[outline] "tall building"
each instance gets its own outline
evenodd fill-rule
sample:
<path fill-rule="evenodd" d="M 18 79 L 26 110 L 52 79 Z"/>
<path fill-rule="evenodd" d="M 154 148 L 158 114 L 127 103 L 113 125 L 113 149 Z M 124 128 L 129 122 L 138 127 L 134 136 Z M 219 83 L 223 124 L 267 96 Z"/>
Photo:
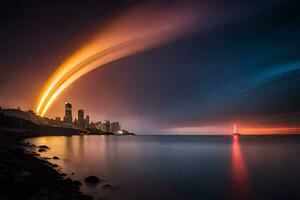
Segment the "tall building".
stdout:
<path fill-rule="evenodd" d="M 121 126 L 120 126 L 119 122 L 112 122 L 110 125 L 110 132 L 115 133 L 116 133 L 121 130 Z"/>
<path fill-rule="evenodd" d="M 80 128 L 85 128 L 85 123 L 86 125 L 84 115 L 84 110 L 80 109 L 79 111 L 78 109 L 78 124 Z"/>
<path fill-rule="evenodd" d="M 85 124 L 86 122 L 86 128 L 89 128 L 90 120 L 90 119 L 89 115 L 86 115 Z"/>
<path fill-rule="evenodd" d="M 64 122 L 70 124 L 72 124 L 73 120 L 72 115 L 72 104 L 68 102 L 66 102 L 65 105 L 65 111 Z"/>

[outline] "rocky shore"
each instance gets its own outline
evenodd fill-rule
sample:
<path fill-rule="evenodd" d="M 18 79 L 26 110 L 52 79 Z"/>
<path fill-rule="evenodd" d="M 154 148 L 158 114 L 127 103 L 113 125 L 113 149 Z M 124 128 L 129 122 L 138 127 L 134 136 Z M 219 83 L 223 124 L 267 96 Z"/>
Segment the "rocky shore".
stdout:
<path fill-rule="evenodd" d="M 33 150 L 34 146 L 27 143 L 23 143 L 24 136 L 10 132 L 1 131 L 0 134 L 0 195 L 0 200 L 69 200 L 92 200 L 92 197 L 82 194 L 79 190 L 80 182 L 66 177 L 65 174 L 61 173 L 54 168 L 58 167 L 46 160 L 38 157 L 37 153 Z"/>

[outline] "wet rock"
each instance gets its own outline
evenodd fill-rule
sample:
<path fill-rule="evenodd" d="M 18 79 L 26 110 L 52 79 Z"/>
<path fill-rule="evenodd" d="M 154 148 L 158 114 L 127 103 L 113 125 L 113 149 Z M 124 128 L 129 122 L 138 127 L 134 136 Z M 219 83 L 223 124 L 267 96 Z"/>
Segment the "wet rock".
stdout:
<path fill-rule="evenodd" d="M 71 185 L 72 184 L 72 180 L 70 178 L 66 178 L 65 180 L 64 178 L 65 184 Z"/>
<path fill-rule="evenodd" d="M 71 187 L 71 190 L 75 191 L 73 192 L 78 192 L 79 190 L 79 186 L 78 185 L 74 185 L 74 183 Z"/>
<path fill-rule="evenodd" d="M 102 188 L 105 189 L 116 189 L 116 187 L 111 184 L 107 183 L 103 185 Z"/>
<path fill-rule="evenodd" d="M 89 176 L 85 178 L 85 181 L 86 183 L 94 185 L 99 183 L 100 181 L 101 180 L 97 177 L 95 176 Z"/>
<path fill-rule="evenodd" d="M 46 149 L 42 148 L 41 148 L 37 151 L 40 152 L 46 152 Z"/>
<path fill-rule="evenodd" d="M 56 164 L 52 164 L 52 167 L 57 168 L 59 166 Z"/>
<path fill-rule="evenodd" d="M 21 172 L 14 174 L 18 177 L 25 177 L 30 175 L 30 172 L 25 171 L 21 171 Z"/>
<path fill-rule="evenodd" d="M 41 155 L 40 154 L 35 152 L 31 152 L 30 154 L 37 157 Z"/>
<path fill-rule="evenodd" d="M 60 158 L 56 156 L 55 156 L 51 159 L 59 160 Z"/>
<path fill-rule="evenodd" d="M 46 145 L 39 145 L 38 148 L 47 149 L 48 149 L 50 148 Z"/>
<path fill-rule="evenodd" d="M 75 185 L 81 186 L 82 184 L 80 181 L 76 180 L 74 180 L 73 183 Z"/>

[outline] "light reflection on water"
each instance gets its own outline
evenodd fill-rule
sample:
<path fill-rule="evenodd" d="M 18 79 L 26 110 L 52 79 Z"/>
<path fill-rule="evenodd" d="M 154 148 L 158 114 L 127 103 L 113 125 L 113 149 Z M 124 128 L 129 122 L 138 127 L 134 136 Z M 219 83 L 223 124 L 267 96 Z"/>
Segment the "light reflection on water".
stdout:
<path fill-rule="evenodd" d="M 115 200 L 120 199 L 126 200 L 133 199 L 171 199 L 175 200 L 184 199 L 255 199 L 282 199 L 288 194 L 291 200 L 299 197 L 297 185 L 299 184 L 300 176 L 298 169 L 300 169 L 300 138 L 296 136 L 288 137 L 250 137 L 244 136 L 237 138 L 229 136 L 109 136 L 86 136 L 58 137 L 54 136 L 29 139 L 29 141 L 37 145 L 44 144 L 48 145 L 51 149 L 41 155 L 47 157 L 59 156 L 62 160 L 49 160 L 62 167 L 62 171 L 67 173 L 71 178 L 82 181 L 86 176 L 93 175 L 99 176 L 104 181 L 96 187 L 90 187 L 84 184 L 80 190 L 96 197 Z M 102 189 L 102 185 L 106 182 L 119 187 L 114 190 Z M 71 175 L 72 171 L 76 174 Z"/>
<path fill-rule="evenodd" d="M 232 184 L 231 182 L 232 187 L 231 190 L 232 198 L 237 199 L 250 199 L 249 197 L 251 193 L 249 190 L 250 190 L 250 183 L 249 176 L 246 165 L 244 156 L 241 149 L 239 141 L 239 136 L 235 135 L 234 137 L 233 135 L 232 150 Z"/>

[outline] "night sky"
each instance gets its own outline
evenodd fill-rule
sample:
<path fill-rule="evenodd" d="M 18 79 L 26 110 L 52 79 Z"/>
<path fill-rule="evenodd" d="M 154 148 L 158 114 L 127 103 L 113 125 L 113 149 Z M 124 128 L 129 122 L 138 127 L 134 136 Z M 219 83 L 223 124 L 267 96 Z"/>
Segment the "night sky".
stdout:
<path fill-rule="evenodd" d="M 110 63 L 89 73 L 78 80 L 63 92 L 48 111 L 47 117 L 63 116 L 64 102 L 69 101 L 73 103 L 75 110 L 82 108 L 96 121 L 107 119 L 120 121 L 127 129 L 140 133 L 225 133 L 231 130 L 233 123 L 238 123 L 243 131 L 257 132 L 263 129 L 288 131 L 300 128 L 300 26 L 300 3 L 296 1 L 276 0 L 262 1 L 258 0 L 229 2 L 228 1 L 185 1 L 184 6 L 188 5 L 197 9 L 199 19 L 188 34 L 172 41 Z M 23 109 L 34 109 L 37 97 L 44 84 L 58 66 L 100 29 L 105 29 L 115 17 L 133 7 L 142 5 L 154 10 L 158 8 L 163 9 L 172 6 L 183 6 L 182 1 L 73 1 L 61 1 L 25 1 L 21 3 L 7 1 L 1 2 L 0 17 L 0 106 L 5 107 L 15 107 L 19 106 Z M 161 21 L 154 17 L 153 21 Z"/>

